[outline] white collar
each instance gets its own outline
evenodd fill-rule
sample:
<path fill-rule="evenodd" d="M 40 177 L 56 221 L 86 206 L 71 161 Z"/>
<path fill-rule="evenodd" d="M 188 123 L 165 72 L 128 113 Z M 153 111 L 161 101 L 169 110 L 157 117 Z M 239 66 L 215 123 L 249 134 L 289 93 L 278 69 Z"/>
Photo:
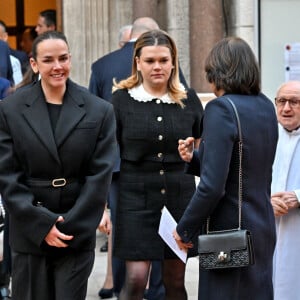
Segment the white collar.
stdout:
<path fill-rule="evenodd" d="M 296 136 L 300 135 L 300 126 L 298 129 L 291 131 L 289 131 L 282 126 L 281 127 L 283 128 L 287 135 L 292 136 Z"/>
<path fill-rule="evenodd" d="M 150 94 L 144 89 L 143 84 L 140 84 L 140 85 L 131 89 L 128 89 L 128 92 L 133 99 L 140 102 L 149 102 L 153 100 L 154 99 L 160 99 L 163 103 L 172 104 L 176 104 L 170 97 L 168 93 L 167 93 L 160 97 L 159 98 Z"/>

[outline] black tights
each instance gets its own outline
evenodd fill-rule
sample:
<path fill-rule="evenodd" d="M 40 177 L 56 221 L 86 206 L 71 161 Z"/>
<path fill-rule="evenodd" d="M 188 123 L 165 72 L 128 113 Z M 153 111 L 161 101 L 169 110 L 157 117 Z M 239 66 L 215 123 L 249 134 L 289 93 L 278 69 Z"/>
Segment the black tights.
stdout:
<path fill-rule="evenodd" d="M 122 289 L 119 296 L 119 300 L 142 300 L 144 295 L 144 291 L 146 287 L 148 279 L 148 276 L 150 268 L 150 261 L 126 261 L 126 272 L 125 281 Z"/>
<path fill-rule="evenodd" d="M 150 261 L 126 261 L 126 273 L 125 282 L 119 296 L 119 300 L 142 300 L 144 295 L 144 291 L 146 287 L 151 263 Z M 181 260 L 177 259 L 168 259 L 163 262 L 163 280 L 165 287 L 166 293 L 165 300 L 187 300 L 187 293 L 184 284 L 185 268 L 185 264 Z"/>
<path fill-rule="evenodd" d="M 187 293 L 186 291 L 184 281 L 185 283 L 185 268 L 186 266 L 181 260 L 177 259 L 166 259 L 163 263 L 163 280 L 165 288 L 165 299 L 168 300 L 187 300 Z"/>

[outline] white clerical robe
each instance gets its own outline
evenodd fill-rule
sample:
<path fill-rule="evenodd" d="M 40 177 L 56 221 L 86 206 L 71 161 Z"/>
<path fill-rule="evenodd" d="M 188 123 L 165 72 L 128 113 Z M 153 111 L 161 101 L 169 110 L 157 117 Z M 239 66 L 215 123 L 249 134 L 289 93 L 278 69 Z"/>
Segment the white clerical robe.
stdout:
<path fill-rule="evenodd" d="M 292 209 L 288 214 L 281 217 L 276 217 L 276 222 L 277 240 L 274 257 L 273 283 L 274 285 L 274 300 L 300 300 L 299 281 L 300 283 L 300 208 L 296 209 Z M 300 129 L 290 132 L 287 131 L 279 124 L 279 137 L 273 169 L 272 193 L 286 191 L 294 191 L 300 201 Z"/>

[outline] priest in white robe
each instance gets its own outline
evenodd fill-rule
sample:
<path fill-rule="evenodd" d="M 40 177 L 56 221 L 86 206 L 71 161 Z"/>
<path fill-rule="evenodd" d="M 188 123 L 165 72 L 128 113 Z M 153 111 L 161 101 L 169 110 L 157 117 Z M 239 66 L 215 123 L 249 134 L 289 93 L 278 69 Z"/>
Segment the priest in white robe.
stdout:
<path fill-rule="evenodd" d="M 277 241 L 274 256 L 273 282 L 274 290 L 274 300 L 300 300 L 299 284 L 300 274 L 300 206 L 300 81 L 291 81 L 283 84 L 278 90 L 275 101 L 279 126 L 279 136 L 276 154 L 273 169 L 273 177 L 271 191 L 271 199 L 276 219 Z"/>

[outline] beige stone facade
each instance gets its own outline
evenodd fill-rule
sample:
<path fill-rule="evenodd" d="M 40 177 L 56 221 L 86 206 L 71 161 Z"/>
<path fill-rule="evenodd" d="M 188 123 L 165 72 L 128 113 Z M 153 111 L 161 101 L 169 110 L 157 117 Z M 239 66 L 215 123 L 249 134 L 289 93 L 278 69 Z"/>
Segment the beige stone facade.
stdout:
<path fill-rule="evenodd" d="M 118 31 L 121 26 L 132 23 L 136 17 L 147 16 L 155 18 L 162 29 L 167 31 L 173 37 L 177 44 L 179 53 L 180 65 L 189 84 L 199 92 L 209 92 L 209 88 L 206 82 L 203 68 L 205 57 L 214 43 L 226 35 L 237 35 L 244 38 L 255 50 L 256 46 L 255 33 L 255 6 L 256 0 L 134 0 L 63 0 L 61 5 L 63 30 L 69 40 L 73 63 L 72 78 L 77 82 L 85 86 L 89 84 L 90 68 L 93 61 L 117 48 Z"/>

